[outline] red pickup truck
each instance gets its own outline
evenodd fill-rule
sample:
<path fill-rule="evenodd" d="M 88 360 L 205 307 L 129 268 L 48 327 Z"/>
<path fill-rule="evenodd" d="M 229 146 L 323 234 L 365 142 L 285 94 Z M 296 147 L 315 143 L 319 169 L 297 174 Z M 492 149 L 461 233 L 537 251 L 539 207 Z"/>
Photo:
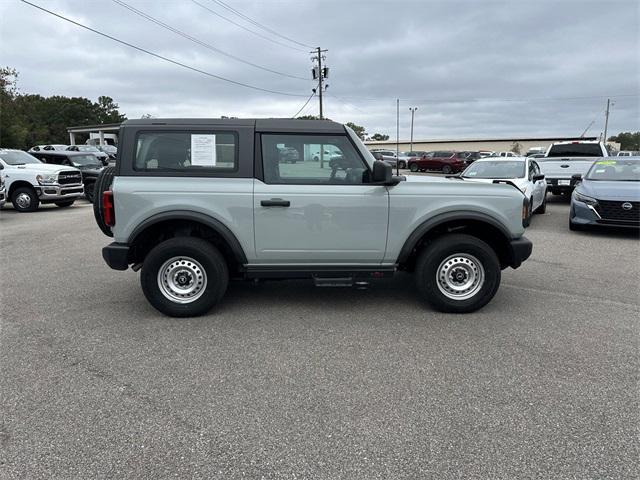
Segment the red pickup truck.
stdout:
<path fill-rule="evenodd" d="M 446 174 L 461 172 L 471 162 L 466 159 L 464 152 L 444 151 L 435 151 L 426 154 L 419 158 L 413 158 L 409 160 L 408 168 L 413 172 L 431 170 L 441 171 Z"/>

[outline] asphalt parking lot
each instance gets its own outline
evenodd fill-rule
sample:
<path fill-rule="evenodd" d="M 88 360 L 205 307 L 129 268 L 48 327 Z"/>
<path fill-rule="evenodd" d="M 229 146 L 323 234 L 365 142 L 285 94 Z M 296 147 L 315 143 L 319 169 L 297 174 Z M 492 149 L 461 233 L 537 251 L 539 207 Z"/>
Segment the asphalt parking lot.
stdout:
<path fill-rule="evenodd" d="M 218 311 L 194 320 L 162 317 L 143 298 L 136 273 L 112 271 L 103 263 L 99 249 L 110 241 L 95 226 L 90 205 L 83 201 L 67 209 L 46 206 L 31 214 L 18 214 L 9 208 L 0 212 L 2 330 L 0 355 L 2 407 L 0 470 L 1 478 L 365 478 L 507 478 L 637 478 L 639 471 L 639 398 L 640 242 L 634 234 L 568 231 L 568 203 L 554 200 L 544 216 L 536 216 L 526 234 L 534 243 L 533 257 L 518 270 L 505 270 L 501 289 L 491 304 L 473 315 L 438 314 L 418 300 L 411 275 L 402 275 L 372 285 L 369 289 L 319 289 L 304 281 L 232 284 Z"/>

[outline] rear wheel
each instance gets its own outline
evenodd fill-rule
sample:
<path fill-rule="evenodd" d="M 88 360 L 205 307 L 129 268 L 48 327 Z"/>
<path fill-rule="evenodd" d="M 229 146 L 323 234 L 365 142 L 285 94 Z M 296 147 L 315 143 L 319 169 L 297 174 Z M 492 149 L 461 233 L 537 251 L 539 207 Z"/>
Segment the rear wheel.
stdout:
<path fill-rule="evenodd" d="M 437 239 L 423 250 L 416 263 L 416 281 L 418 290 L 427 302 L 437 309 L 444 312 L 463 313 L 472 312 L 484 306 L 493 298 L 499 287 L 501 278 L 500 264 L 496 254 L 485 242 L 473 236 L 462 234 L 448 234 Z"/>
<path fill-rule="evenodd" d="M 227 288 L 229 276 L 227 265 L 219 251 L 210 243 L 200 238 L 186 237 L 178 237 L 164 241 L 152 249 L 144 260 L 140 280 L 144 294 L 153 307 L 166 315 L 174 317 L 192 317 L 207 313 L 223 296 Z"/>
<path fill-rule="evenodd" d="M 414 163 L 411 163 L 409 166 L 410 171 L 413 172 L 417 172 L 418 170 L 418 165 Z"/>
<path fill-rule="evenodd" d="M 11 199 L 14 209 L 19 212 L 32 212 L 38 209 L 39 203 L 39 199 L 34 189 L 29 187 L 20 187 L 13 192 Z"/>
<path fill-rule="evenodd" d="M 449 174 L 453 171 L 452 170 L 451 166 L 448 165 L 444 165 L 442 168 L 442 172 L 445 174 Z"/>
<path fill-rule="evenodd" d="M 100 173 L 97 179 L 93 190 L 94 198 L 93 206 L 95 221 L 103 233 L 108 236 L 113 236 L 111 229 L 104 221 L 102 202 L 103 193 L 110 189 L 115 173 L 115 167 L 105 167 Z"/>

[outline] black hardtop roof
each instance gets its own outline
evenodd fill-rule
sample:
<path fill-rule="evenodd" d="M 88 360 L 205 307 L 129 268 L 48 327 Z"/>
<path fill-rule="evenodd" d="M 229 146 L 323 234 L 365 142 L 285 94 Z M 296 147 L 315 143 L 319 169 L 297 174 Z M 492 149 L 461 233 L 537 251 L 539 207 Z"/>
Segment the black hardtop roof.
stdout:
<path fill-rule="evenodd" d="M 150 127 L 155 125 L 160 126 L 175 126 L 179 127 L 188 126 L 227 126 L 252 127 L 259 132 L 326 133 L 345 133 L 345 127 L 341 124 L 328 120 L 316 120 L 281 118 L 239 119 L 223 119 L 215 118 L 211 119 L 201 118 L 170 118 L 164 119 L 153 118 L 149 119 L 137 119 L 127 120 L 122 123 L 122 127 Z"/>

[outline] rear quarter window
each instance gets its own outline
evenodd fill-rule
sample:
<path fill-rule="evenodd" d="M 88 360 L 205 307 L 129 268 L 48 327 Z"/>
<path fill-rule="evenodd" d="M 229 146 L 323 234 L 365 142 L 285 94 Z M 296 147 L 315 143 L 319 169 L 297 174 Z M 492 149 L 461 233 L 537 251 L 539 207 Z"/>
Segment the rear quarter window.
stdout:
<path fill-rule="evenodd" d="M 188 173 L 193 172 L 232 172 L 238 169 L 238 137 L 235 132 L 197 131 L 180 132 L 150 131 L 148 132 L 139 132 L 136 138 L 134 164 L 134 170 L 138 171 L 159 172 L 163 171 Z"/>

